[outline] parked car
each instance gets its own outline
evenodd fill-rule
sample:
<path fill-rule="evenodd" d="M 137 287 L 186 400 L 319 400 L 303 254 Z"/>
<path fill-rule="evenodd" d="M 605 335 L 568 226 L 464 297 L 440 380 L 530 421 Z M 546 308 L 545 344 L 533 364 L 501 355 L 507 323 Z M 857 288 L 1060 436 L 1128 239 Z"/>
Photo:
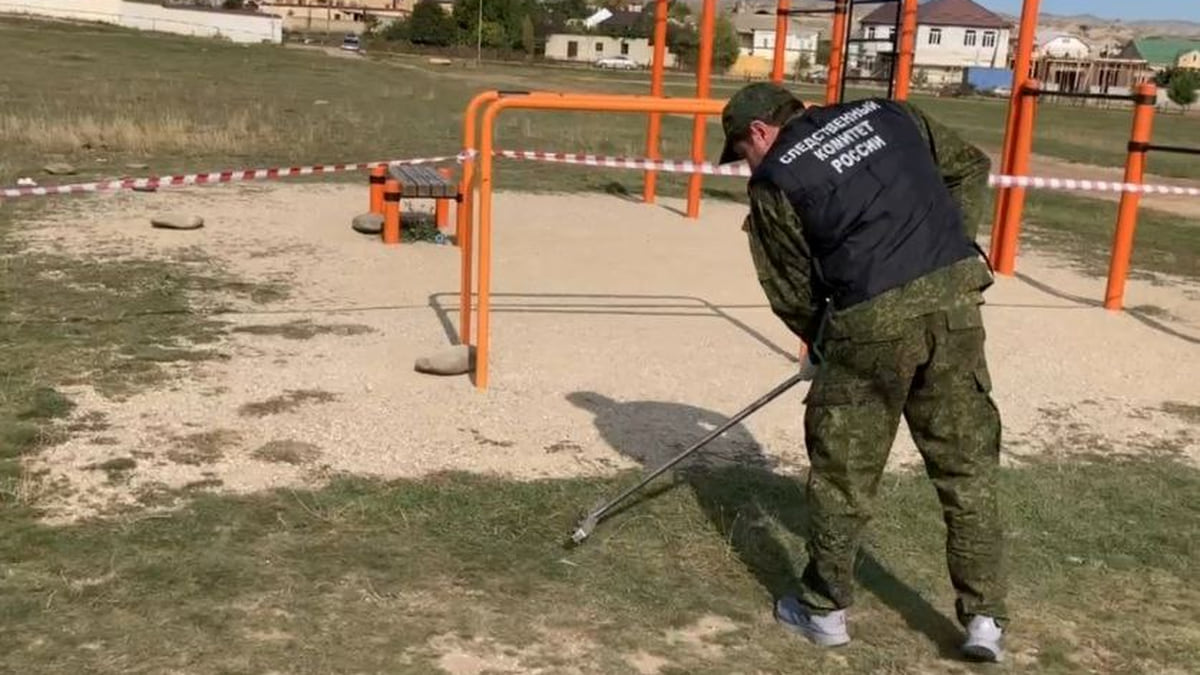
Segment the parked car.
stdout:
<path fill-rule="evenodd" d="M 631 70 L 638 69 L 639 65 L 634 61 L 626 56 L 619 55 L 599 59 L 595 62 L 595 66 L 601 68 L 621 70 Z"/>
<path fill-rule="evenodd" d="M 361 51 L 361 42 L 359 36 L 354 34 L 348 34 L 344 36 L 341 46 L 341 49 L 356 52 Z"/>

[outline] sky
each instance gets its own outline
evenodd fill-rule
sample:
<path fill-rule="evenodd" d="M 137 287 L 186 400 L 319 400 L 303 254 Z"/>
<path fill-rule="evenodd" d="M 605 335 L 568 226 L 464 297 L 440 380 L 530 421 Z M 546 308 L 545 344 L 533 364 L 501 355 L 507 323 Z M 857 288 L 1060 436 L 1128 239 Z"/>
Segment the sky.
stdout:
<path fill-rule="evenodd" d="M 1129 20 L 1181 20 L 1200 21 L 1200 0 L 1041 0 L 1041 12 L 1061 15 L 1090 14 L 1101 17 Z M 976 0 L 993 11 L 1002 11 L 1018 15 L 1023 4 L 1022 0 Z"/>

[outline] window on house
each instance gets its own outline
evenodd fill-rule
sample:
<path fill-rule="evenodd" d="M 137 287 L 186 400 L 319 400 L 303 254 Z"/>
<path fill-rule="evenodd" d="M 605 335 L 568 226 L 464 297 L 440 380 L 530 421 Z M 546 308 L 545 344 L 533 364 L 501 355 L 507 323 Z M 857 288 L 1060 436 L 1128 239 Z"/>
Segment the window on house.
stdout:
<path fill-rule="evenodd" d="M 620 51 L 622 55 L 628 55 L 629 53 L 629 44 L 623 42 L 621 45 L 621 49 Z"/>
<path fill-rule="evenodd" d="M 568 41 L 567 46 L 567 54 L 568 58 L 574 58 L 578 57 L 579 45 L 577 41 Z"/>
<path fill-rule="evenodd" d="M 977 31 L 969 29 L 965 31 L 964 38 L 964 46 L 972 47 L 977 45 Z"/>
<path fill-rule="evenodd" d="M 996 41 L 997 35 L 995 31 L 985 31 L 983 34 L 982 47 L 993 47 L 996 45 Z"/>
<path fill-rule="evenodd" d="M 928 44 L 933 45 L 941 45 L 941 40 L 942 34 L 941 29 L 937 28 L 932 28 L 929 33 Z"/>
<path fill-rule="evenodd" d="M 603 53 L 604 49 L 604 44 L 601 42 L 596 42 L 595 45 L 595 52 L 598 53 Z"/>
<path fill-rule="evenodd" d="M 876 28 L 872 26 L 867 28 L 866 34 L 866 38 L 872 40 L 876 38 Z"/>

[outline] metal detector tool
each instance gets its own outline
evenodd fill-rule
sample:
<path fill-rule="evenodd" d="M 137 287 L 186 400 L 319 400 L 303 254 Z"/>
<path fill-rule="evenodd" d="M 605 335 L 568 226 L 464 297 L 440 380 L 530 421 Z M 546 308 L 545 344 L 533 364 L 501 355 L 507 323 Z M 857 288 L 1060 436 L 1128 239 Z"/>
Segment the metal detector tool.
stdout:
<path fill-rule="evenodd" d="M 629 488 L 613 499 L 601 503 L 586 515 L 578 524 L 571 536 L 572 541 L 576 546 L 587 539 L 602 518 L 617 505 L 672 467 L 704 447 L 749 416 L 786 392 L 799 383 L 812 378 L 813 373 L 802 367 L 801 371 L 790 377 L 785 381 L 738 413 L 697 442 Z"/>

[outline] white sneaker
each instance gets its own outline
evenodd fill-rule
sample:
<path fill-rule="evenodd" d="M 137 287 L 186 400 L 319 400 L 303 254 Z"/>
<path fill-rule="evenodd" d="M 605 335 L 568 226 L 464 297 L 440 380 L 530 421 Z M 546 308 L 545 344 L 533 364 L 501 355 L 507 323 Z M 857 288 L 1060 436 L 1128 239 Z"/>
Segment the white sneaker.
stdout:
<path fill-rule="evenodd" d="M 1004 658 L 1001 643 L 1003 636 L 1003 631 L 992 617 L 977 615 L 972 617 L 967 627 L 967 637 L 962 647 L 963 654 L 969 659 L 988 662 L 1000 662 Z"/>
<path fill-rule="evenodd" d="M 784 596 L 776 602 L 775 613 L 776 619 L 786 627 L 801 634 L 815 644 L 826 647 L 833 647 L 847 644 L 850 640 L 846 627 L 846 610 L 837 610 L 824 615 L 813 614 L 810 608 L 794 596 Z"/>

